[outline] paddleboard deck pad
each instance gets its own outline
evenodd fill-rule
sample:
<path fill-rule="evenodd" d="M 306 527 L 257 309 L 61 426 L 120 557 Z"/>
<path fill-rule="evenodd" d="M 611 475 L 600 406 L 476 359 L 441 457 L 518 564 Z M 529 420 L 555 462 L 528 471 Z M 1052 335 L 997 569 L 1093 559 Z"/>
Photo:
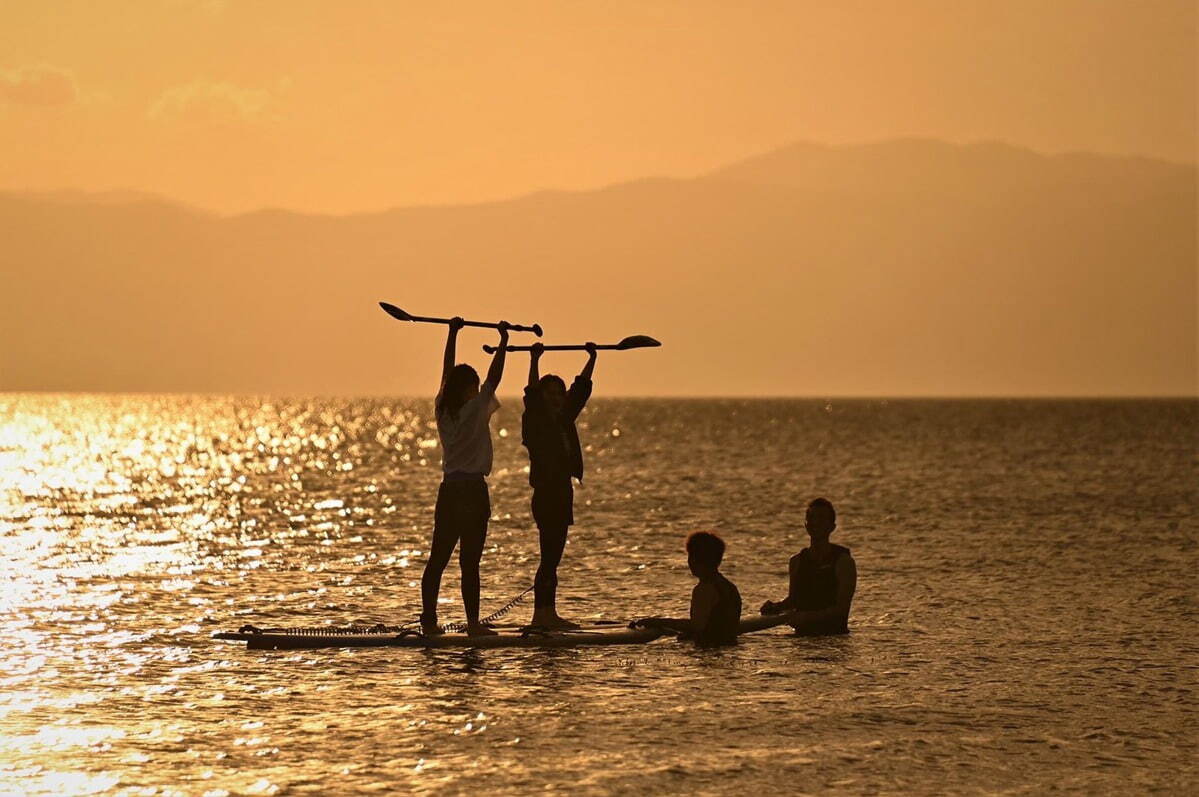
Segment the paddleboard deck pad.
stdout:
<path fill-rule="evenodd" d="M 411 627 L 391 626 L 370 626 L 291 628 L 260 628 L 245 625 L 236 632 L 222 632 L 214 634 L 215 639 L 246 642 L 248 650 L 278 650 L 365 647 L 444 648 L 557 648 L 589 646 L 641 644 L 651 642 L 670 633 L 657 628 L 628 628 L 625 623 L 616 621 L 602 622 L 573 630 L 549 630 L 527 626 L 496 626 L 497 635 L 469 636 L 464 633 L 447 633 L 428 637 Z M 741 620 L 739 634 L 763 630 L 785 624 L 786 616 L 766 616 L 752 616 Z"/>
<path fill-rule="evenodd" d="M 213 635 L 216 639 L 246 642 L 248 650 L 273 650 L 358 647 L 453 648 L 551 648 L 648 643 L 664 635 L 661 629 L 631 629 L 621 625 L 606 625 L 569 630 L 554 631 L 531 628 L 497 628 L 496 635 L 470 636 L 463 633 L 447 633 L 428 637 L 412 629 L 380 629 L 370 628 L 254 629 L 246 626 L 237 632 L 224 632 Z"/>

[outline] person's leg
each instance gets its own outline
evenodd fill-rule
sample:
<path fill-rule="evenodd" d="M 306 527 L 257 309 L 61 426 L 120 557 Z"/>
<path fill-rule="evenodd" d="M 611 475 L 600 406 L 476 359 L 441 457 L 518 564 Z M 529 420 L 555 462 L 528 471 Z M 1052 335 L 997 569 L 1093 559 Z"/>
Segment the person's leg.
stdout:
<path fill-rule="evenodd" d="M 486 482 L 471 483 L 468 514 L 464 516 L 459 557 L 461 572 L 461 585 L 464 608 L 467 620 L 467 633 L 473 636 L 496 633 L 479 623 L 481 582 L 480 567 L 490 513 L 490 502 Z"/>
<path fill-rule="evenodd" d="M 540 562 L 535 579 L 535 608 L 548 608 L 551 613 L 556 613 L 556 589 L 558 581 L 556 571 L 561 561 L 567 537 L 568 527 L 559 523 L 539 523 Z"/>
<path fill-rule="evenodd" d="M 437 620 L 437 603 L 442 575 L 449 561 L 460 534 L 459 528 L 460 523 L 455 520 L 461 509 L 459 503 L 461 496 L 457 495 L 451 484 L 443 483 L 439 488 L 435 511 L 433 536 L 429 554 L 421 580 L 422 600 L 421 624 L 427 632 L 436 630 Z"/>
<path fill-rule="evenodd" d="M 540 561 L 534 582 L 535 592 L 534 625 L 567 628 L 578 626 L 559 616 L 556 609 L 557 570 L 562 558 L 572 517 L 573 489 L 569 484 L 553 488 L 535 491 L 533 510 L 539 533 Z"/>

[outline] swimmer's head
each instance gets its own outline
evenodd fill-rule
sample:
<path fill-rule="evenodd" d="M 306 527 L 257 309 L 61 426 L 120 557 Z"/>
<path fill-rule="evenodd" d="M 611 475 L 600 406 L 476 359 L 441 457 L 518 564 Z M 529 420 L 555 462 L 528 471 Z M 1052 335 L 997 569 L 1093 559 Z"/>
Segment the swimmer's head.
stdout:
<path fill-rule="evenodd" d="M 806 510 L 805 527 L 810 537 L 814 539 L 821 538 L 826 539 L 836 529 L 836 512 L 831 502 L 824 498 L 817 498 L 810 502 Z"/>
<path fill-rule="evenodd" d="M 694 532 L 687 538 L 685 546 L 688 556 L 688 564 L 692 574 L 698 576 L 702 573 L 716 570 L 721 563 L 726 547 L 724 541 L 716 534 L 709 532 Z"/>

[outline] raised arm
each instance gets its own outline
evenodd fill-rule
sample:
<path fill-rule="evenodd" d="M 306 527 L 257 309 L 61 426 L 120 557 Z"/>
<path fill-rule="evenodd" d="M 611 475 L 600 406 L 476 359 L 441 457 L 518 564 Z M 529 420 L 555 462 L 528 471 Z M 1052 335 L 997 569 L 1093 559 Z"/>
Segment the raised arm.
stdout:
<path fill-rule="evenodd" d="M 502 378 L 506 356 L 506 351 L 509 334 L 509 326 L 507 322 L 501 321 L 498 327 L 500 339 L 499 344 L 493 356 L 485 381 L 494 389 L 497 389 Z"/>
<path fill-rule="evenodd" d="M 566 405 L 564 410 L 566 417 L 573 421 L 578 418 L 589 399 L 592 391 L 591 377 L 594 370 L 596 359 L 596 344 L 590 342 L 586 344 L 589 354 L 589 358 L 586 364 L 567 391 Z"/>
<path fill-rule="evenodd" d="M 443 391 L 450 374 L 456 363 L 456 339 L 459 331 L 463 328 L 464 320 L 460 317 L 454 317 L 450 322 L 443 359 L 443 366 L 438 395 Z"/>
<path fill-rule="evenodd" d="M 597 351 L 595 342 L 588 342 L 586 346 L 588 353 L 588 360 L 578 377 L 584 379 L 591 380 L 593 375 L 594 370 L 597 359 Z"/>
<path fill-rule="evenodd" d="M 539 383 L 540 378 L 539 373 L 539 362 L 540 358 L 544 352 L 544 345 L 538 342 L 533 344 L 530 349 L 530 363 L 527 387 L 535 388 Z"/>

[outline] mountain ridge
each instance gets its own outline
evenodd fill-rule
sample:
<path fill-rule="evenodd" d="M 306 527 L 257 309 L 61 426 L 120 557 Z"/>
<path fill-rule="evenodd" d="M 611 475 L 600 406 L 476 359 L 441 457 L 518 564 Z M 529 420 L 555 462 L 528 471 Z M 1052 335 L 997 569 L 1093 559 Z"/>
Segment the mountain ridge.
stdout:
<path fill-rule="evenodd" d="M 648 334 L 663 340 L 663 349 L 604 358 L 615 376 L 608 393 L 664 395 L 1196 395 L 1195 171 L 1123 167 L 1025 173 L 1015 191 L 992 169 L 956 171 L 954 150 L 935 150 L 947 163 L 920 192 L 864 185 L 851 173 L 839 184 L 835 168 L 819 181 L 761 182 L 705 178 L 647 178 L 583 192 L 538 192 L 513 200 L 464 206 L 411 207 L 370 214 L 312 216 L 280 210 L 220 217 L 168 204 L 59 203 L 0 195 L 0 269 L 6 276 L 7 312 L 0 315 L 0 334 L 14 343 L 0 350 L 0 389 L 231 391 L 302 393 L 423 393 L 434 380 L 440 330 L 400 327 L 377 310 L 378 299 L 427 315 L 465 314 L 541 323 L 557 342 Z M 481 362 L 477 332 L 462 354 Z"/>
<path fill-rule="evenodd" d="M 1133 154 L 1116 154 L 1077 150 L 1048 153 L 999 140 L 987 139 L 959 143 L 919 136 L 907 136 L 847 144 L 834 145 L 808 140 L 800 140 L 688 176 L 649 175 L 587 188 L 542 188 L 498 199 L 475 202 L 393 205 L 383 208 L 342 213 L 314 212 L 276 206 L 270 206 L 232 213 L 222 213 L 162 194 L 129 188 L 92 191 L 83 189 L 0 189 L 0 196 L 73 204 L 122 204 L 145 203 L 170 205 L 200 213 L 226 218 L 283 213 L 312 218 L 342 218 L 358 216 L 378 216 L 398 211 L 473 208 L 515 202 L 547 195 L 553 196 L 591 194 L 625 186 L 649 182 L 682 182 L 711 179 L 737 179 L 728 177 L 749 164 L 772 162 L 797 152 L 836 157 L 865 153 L 886 153 L 901 154 L 917 148 L 945 153 L 969 154 L 989 151 L 1022 158 L 1026 161 L 1068 162 L 1074 160 L 1103 163 L 1119 162 L 1179 173 L 1199 172 L 1199 164 Z"/>

